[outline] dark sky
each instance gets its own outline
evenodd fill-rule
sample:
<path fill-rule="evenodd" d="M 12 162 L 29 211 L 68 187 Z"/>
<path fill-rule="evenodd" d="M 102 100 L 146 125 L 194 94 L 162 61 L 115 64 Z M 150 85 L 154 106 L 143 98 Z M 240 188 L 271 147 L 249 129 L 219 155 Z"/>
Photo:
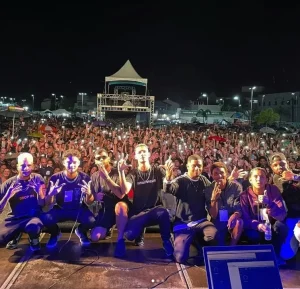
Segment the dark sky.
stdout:
<path fill-rule="evenodd" d="M 99 10 L 99 17 L 75 17 L 71 20 L 64 18 L 54 18 L 50 21 L 20 20 L 0 21 L 0 95 L 23 97 L 34 93 L 37 99 L 47 97 L 53 92 L 73 98 L 79 91 L 102 92 L 104 77 L 115 73 L 129 58 L 139 75 L 148 79 L 151 93 L 159 99 L 169 98 L 177 100 L 195 99 L 202 92 L 215 92 L 218 97 L 225 97 L 240 92 L 242 86 L 253 85 L 265 86 L 267 91 L 291 91 L 300 90 L 300 39 L 300 12 L 297 6 L 284 7 L 282 2 L 280 7 L 268 7 L 261 1 L 249 1 L 248 5 L 241 1 L 234 5 L 227 1 L 221 6 L 212 4 L 208 5 L 197 4 L 186 6 L 190 1 L 180 1 L 178 6 L 173 2 L 167 7 L 141 4 L 135 5 L 118 5 L 113 1 L 113 6 L 106 6 Z"/>

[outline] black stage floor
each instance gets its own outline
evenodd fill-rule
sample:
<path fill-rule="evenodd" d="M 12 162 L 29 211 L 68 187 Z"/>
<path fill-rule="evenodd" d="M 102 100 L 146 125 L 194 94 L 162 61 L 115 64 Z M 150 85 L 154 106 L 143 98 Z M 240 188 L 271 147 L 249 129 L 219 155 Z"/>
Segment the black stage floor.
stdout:
<path fill-rule="evenodd" d="M 115 238 L 97 243 L 86 249 L 81 248 L 78 239 L 74 234 L 68 243 L 63 247 L 69 237 L 69 233 L 63 233 L 57 249 L 50 251 L 44 248 L 49 236 L 45 234 L 42 238 L 42 250 L 38 253 L 31 254 L 27 244 L 26 235 L 22 239 L 18 249 L 11 251 L 0 247 L 0 289 L 10 288 L 15 289 L 63 288 L 68 289 L 96 288 L 100 289 L 105 288 L 128 288 L 132 289 L 139 288 L 170 288 L 174 289 L 178 288 L 207 288 L 205 266 L 193 265 L 193 258 L 190 266 L 179 265 L 166 258 L 161 245 L 161 241 L 158 233 L 147 233 L 144 248 L 135 247 L 131 242 L 126 243 L 127 249 L 127 257 L 123 259 L 117 259 L 113 257 Z M 297 257 L 289 262 L 288 268 L 280 271 L 284 288 L 300 288 L 300 253 Z M 197 253 L 192 249 L 192 255 Z"/>

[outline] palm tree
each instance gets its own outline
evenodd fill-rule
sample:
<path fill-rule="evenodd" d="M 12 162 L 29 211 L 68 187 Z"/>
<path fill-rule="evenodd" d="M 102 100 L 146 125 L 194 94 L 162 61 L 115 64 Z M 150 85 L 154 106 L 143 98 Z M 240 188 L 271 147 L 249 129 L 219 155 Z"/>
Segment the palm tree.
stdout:
<path fill-rule="evenodd" d="M 211 114 L 211 111 L 207 109 L 206 110 L 200 109 L 199 109 L 196 114 L 196 117 L 201 117 L 202 115 L 203 119 L 203 124 L 205 119 L 206 121 L 208 117 L 208 114 Z"/>

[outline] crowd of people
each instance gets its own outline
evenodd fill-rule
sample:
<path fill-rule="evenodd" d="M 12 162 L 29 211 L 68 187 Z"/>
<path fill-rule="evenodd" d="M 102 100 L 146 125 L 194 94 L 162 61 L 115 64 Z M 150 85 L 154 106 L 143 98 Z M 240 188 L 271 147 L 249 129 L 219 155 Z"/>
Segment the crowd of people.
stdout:
<path fill-rule="evenodd" d="M 156 129 L 120 125 L 116 127 L 96 126 L 91 122 L 75 122 L 66 124 L 64 119 L 54 119 L 43 120 L 19 121 L 17 135 L 12 136 L 10 128 L 5 131 L 1 140 L 0 171 L 0 213 L 9 203 L 11 211 L 0 226 L 0 243 L 11 249 L 17 248 L 21 232 L 29 235 L 30 248 L 34 251 L 40 249 L 39 236 L 43 229 L 51 235 L 46 246 L 52 248 L 56 246 L 60 236 L 58 223 L 70 220 L 79 224 L 75 231 L 83 247 L 108 237 L 115 224 L 118 231 L 115 256 L 124 257 L 126 253 L 126 239 L 140 246 L 144 245 L 144 229 L 150 226 L 159 225 L 163 248 L 168 256 L 173 255 L 177 262 L 183 263 L 188 260 L 190 245 L 227 245 L 269 243 L 273 244 L 279 265 L 294 257 L 298 250 L 300 239 L 300 160 L 299 156 L 300 136 L 281 133 L 276 135 L 254 132 L 245 128 L 232 130 L 215 126 L 192 130 L 188 130 L 178 125 Z M 174 233 L 174 243 L 170 234 Z"/>

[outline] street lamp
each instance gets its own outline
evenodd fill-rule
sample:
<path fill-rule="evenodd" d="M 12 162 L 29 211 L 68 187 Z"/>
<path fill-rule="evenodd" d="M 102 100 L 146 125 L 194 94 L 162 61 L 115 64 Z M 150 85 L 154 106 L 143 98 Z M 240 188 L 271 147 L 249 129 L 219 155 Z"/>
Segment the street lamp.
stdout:
<path fill-rule="evenodd" d="M 252 86 L 254 87 L 250 87 L 249 90 L 251 90 L 251 97 L 250 112 L 250 127 L 252 124 L 252 119 L 253 105 L 253 92 L 256 88 L 256 86 Z"/>
<path fill-rule="evenodd" d="M 83 97 L 87 95 L 87 93 L 79 93 L 79 95 L 81 95 L 82 102 L 81 103 L 81 115 L 83 112 Z"/>
<path fill-rule="evenodd" d="M 208 95 L 205 93 L 203 93 L 202 96 L 205 97 L 206 97 L 207 101 L 207 106 L 208 104 Z"/>
<path fill-rule="evenodd" d="M 56 94 L 52 93 L 52 96 L 54 96 L 54 108 L 56 111 Z"/>
<path fill-rule="evenodd" d="M 241 106 L 240 101 L 240 97 L 238 96 L 234 96 L 234 100 L 238 100 L 239 106 L 240 107 Z"/>
<path fill-rule="evenodd" d="M 31 96 L 33 100 L 32 107 L 32 111 L 34 111 L 34 94 L 31 94 Z"/>

